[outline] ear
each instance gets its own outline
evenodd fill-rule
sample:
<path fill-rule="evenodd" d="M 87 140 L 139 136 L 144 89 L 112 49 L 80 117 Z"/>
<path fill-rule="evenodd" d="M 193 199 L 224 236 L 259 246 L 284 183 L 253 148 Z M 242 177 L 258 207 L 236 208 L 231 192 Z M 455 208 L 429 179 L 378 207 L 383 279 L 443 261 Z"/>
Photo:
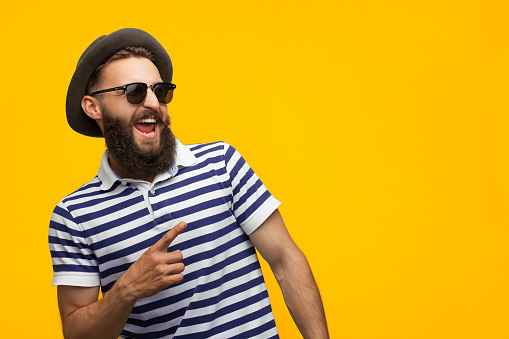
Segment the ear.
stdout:
<path fill-rule="evenodd" d="M 103 130 L 103 123 L 101 106 L 98 100 L 92 96 L 86 95 L 82 98 L 81 105 L 81 106 L 83 110 L 90 118 L 94 119 L 99 126 L 102 132 Z"/>
<path fill-rule="evenodd" d="M 87 95 L 86 95 L 82 98 L 81 105 L 81 106 L 84 112 L 91 118 L 97 121 L 98 120 L 102 120 L 102 114 L 101 107 L 99 101 L 95 98 L 91 96 Z"/>

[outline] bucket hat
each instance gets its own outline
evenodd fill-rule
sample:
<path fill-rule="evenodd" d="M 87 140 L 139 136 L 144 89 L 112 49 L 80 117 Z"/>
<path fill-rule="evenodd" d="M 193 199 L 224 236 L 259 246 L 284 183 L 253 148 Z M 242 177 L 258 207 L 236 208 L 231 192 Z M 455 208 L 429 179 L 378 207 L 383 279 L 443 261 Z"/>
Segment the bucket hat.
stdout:
<path fill-rule="evenodd" d="M 84 135 L 94 137 L 103 137 L 102 133 L 97 123 L 84 112 L 81 106 L 82 99 L 86 94 L 86 90 L 90 77 L 98 66 L 104 61 L 116 52 L 128 46 L 139 46 L 147 48 L 154 55 L 156 67 L 158 68 L 161 77 L 164 82 L 171 82 L 173 70 L 171 60 L 168 54 L 162 45 L 152 36 L 148 33 L 142 30 L 134 28 L 124 28 L 98 38 L 89 45 L 80 57 L 68 88 L 66 102 L 66 114 L 68 123 L 73 130 Z"/>

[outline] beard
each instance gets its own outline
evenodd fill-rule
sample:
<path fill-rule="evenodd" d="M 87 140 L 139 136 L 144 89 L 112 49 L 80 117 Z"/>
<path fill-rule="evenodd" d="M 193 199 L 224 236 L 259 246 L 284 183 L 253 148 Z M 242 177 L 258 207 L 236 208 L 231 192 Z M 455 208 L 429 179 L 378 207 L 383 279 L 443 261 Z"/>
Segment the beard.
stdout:
<path fill-rule="evenodd" d="M 146 110 L 132 116 L 130 121 L 126 122 L 119 118 L 113 117 L 110 112 L 103 107 L 103 117 L 104 137 L 109 154 L 113 157 L 117 164 L 133 177 L 154 176 L 167 170 L 173 164 L 176 154 L 176 139 L 173 133 L 169 127 L 170 123 L 168 114 L 163 118 L 158 111 Z M 150 117 L 156 118 L 156 125 L 159 125 L 159 147 L 152 147 L 147 150 L 141 149 L 137 144 L 133 134 L 133 130 L 135 122 Z"/>

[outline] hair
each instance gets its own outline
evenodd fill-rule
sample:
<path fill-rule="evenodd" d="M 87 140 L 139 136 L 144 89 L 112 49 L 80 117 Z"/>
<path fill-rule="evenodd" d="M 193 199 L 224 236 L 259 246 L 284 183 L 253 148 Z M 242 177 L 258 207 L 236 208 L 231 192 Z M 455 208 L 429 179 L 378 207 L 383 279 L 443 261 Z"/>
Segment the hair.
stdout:
<path fill-rule="evenodd" d="M 99 84 L 103 69 L 110 63 L 118 60 L 130 58 L 134 57 L 139 58 L 146 58 L 155 64 L 156 64 L 155 58 L 153 54 L 149 50 L 144 47 L 138 46 L 128 46 L 116 52 L 108 58 L 101 63 L 94 71 L 91 76 L 87 85 L 86 92 L 89 95 L 95 87 Z"/>

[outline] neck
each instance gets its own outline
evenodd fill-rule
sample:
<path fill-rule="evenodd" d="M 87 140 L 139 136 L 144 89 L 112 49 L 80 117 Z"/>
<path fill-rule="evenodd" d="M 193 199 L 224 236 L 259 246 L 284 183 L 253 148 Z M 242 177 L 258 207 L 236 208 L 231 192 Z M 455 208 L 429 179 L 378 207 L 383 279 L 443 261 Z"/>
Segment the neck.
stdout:
<path fill-rule="evenodd" d="M 109 162 L 110 166 L 115 173 L 122 178 L 128 178 L 132 179 L 143 180 L 152 183 L 155 177 L 155 175 L 142 174 L 140 175 L 134 175 L 125 170 L 123 167 L 122 168 L 111 154 L 109 154 L 108 157 Z"/>

